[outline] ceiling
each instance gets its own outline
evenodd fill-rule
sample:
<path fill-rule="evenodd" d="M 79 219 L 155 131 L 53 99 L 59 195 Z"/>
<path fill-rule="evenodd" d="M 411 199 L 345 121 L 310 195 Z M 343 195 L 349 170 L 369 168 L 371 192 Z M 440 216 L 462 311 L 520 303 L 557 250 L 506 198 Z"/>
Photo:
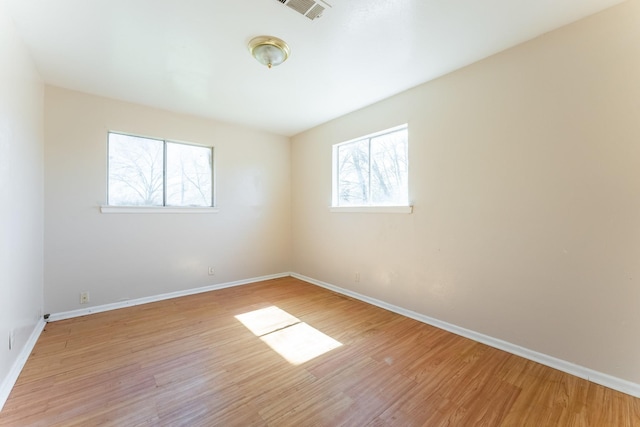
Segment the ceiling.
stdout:
<path fill-rule="evenodd" d="M 331 0 L 322 17 L 311 20 L 276 0 L 0 0 L 6 7 L 46 83 L 88 93 L 237 124 L 290 136 L 430 80 L 623 1 L 621 0 Z M 272 35 L 286 40 L 292 51 L 291 57 L 282 65 L 268 70 L 249 55 L 246 43 L 257 35 Z"/>

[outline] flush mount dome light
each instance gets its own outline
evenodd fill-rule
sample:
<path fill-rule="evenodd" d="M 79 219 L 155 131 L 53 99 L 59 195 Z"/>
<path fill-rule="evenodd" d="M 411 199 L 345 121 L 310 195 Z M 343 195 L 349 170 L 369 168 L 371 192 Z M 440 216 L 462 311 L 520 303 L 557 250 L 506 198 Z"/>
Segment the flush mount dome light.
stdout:
<path fill-rule="evenodd" d="M 290 56 L 290 49 L 286 42 L 278 38 L 270 36 L 259 36 L 250 40 L 248 47 L 251 54 L 257 61 L 269 68 L 279 65 L 285 61 Z"/>

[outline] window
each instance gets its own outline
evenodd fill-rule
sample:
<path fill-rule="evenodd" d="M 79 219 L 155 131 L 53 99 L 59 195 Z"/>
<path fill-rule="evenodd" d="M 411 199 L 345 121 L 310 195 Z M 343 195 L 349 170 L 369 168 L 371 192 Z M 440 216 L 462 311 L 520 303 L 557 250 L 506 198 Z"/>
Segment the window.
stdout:
<path fill-rule="evenodd" d="M 406 124 L 401 126 L 339 144 L 333 145 L 333 207 L 408 206 L 408 128 Z"/>
<path fill-rule="evenodd" d="M 121 134 L 108 132 L 108 206 L 137 206 L 158 207 L 162 206 L 181 207 L 213 207 L 213 148 Z"/>

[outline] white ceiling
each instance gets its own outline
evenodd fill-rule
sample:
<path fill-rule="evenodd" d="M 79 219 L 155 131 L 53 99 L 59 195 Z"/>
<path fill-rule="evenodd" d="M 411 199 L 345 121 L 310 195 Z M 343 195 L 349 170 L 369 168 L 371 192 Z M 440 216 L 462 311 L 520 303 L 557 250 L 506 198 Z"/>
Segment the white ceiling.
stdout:
<path fill-rule="evenodd" d="M 285 135 L 292 135 L 410 88 L 618 3 L 623 0 L 328 0 L 332 6 L 322 17 L 312 21 L 275 0 L 0 0 L 4 2 L 46 83 L 80 91 L 243 125 Z M 287 62 L 270 70 L 250 57 L 246 45 L 256 35 L 271 35 L 284 39 L 291 46 L 292 54 Z"/>

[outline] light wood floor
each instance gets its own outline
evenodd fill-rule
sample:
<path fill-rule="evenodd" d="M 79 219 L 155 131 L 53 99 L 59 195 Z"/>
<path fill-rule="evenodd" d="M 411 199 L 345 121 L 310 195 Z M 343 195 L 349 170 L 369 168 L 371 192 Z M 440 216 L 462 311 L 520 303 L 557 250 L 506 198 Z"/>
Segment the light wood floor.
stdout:
<path fill-rule="evenodd" d="M 339 426 L 640 426 L 640 400 L 364 303 L 353 300 L 291 278 L 284 278 L 47 324 L 0 416 L 0 425 L 31 426 L 79 426 L 102 425 L 127 426 Z M 339 342 L 343 345 L 298 366 L 287 361 L 233 316 L 275 306 Z M 292 330 L 276 322 L 273 327 L 278 333 Z M 315 341 L 298 349 L 304 353 Z"/>

